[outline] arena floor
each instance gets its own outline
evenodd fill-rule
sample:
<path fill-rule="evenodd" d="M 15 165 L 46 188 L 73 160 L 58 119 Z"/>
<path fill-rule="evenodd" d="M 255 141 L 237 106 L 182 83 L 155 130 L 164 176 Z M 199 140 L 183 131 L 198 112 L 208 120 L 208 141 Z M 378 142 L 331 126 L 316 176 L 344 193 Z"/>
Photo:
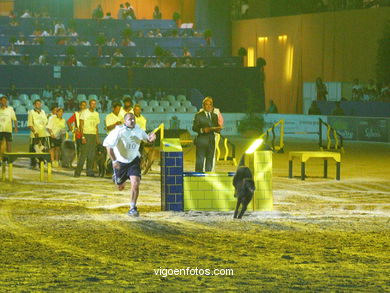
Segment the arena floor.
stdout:
<path fill-rule="evenodd" d="M 39 171 L 27 169 L 28 161 L 18 160 L 14 172 L 15 183 L 0 182 L 0 226 L 1 248 L 0 291 L 19 292 L 44 291 L 91 292 L 130 292 L 200 291 L 282 292 L 297 290 L 315 292 L 390 292 L 390 234 L 390 144 L 347 142 L 341 164 L 341 181 L 336 181 L 333 162 L 329 163 L 329 179 L 322 179 L 322 162 L 318 160 L 309 161 L 307 168 L 308 177 L 304 182 L 298 179 L 298 165 L 294 179 L 287 178 L 288 170 L 287 152 L 293 150 L 318 150 L 315 141 L 286 141 L 286 154 L 273 154 L 274 210 L 269 212 L 248 212 L 242 221 L 232 220 L 232 212 L 160 212 L 160 169 L 156 163 L 152 171 L 142 179 L 139 203 L 140 218 L 130 218 L 126 215 L 129 199 L 129 190 L 118 192 L 109 179 L 83 177 L 76 179 L 71 176 L 72 172 L 60 169 L 54 171 L 52 183 L 39 183 Z M 186 269 L 197 270 L 232 269 L 235 275 L 171 275 L 164 278 L 165 269 Z M 186 170 L 194 170 L 194 148 L 184 149 Z M 250 141 L 236 138 L 237 153 L 241 154 Z M 17 137 L 14 149 L 23 151 L 25 138 Z M 234 166 L 218 164 L 217 171 L 234 171 Z M 163 273 L 156 276 L 157 269 Z"/>

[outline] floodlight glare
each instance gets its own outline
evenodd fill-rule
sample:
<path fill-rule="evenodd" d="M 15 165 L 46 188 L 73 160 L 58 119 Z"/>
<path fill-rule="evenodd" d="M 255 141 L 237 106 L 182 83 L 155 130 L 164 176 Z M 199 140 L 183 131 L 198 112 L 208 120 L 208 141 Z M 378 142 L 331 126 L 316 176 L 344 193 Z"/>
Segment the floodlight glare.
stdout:
<path fill-rule="evenodd" d="M 250 147 L 246 150 L 245 154 L 251 154 L 263 143 L 263 139 L 260 138 L 260 139 L 255 140 Z"/>

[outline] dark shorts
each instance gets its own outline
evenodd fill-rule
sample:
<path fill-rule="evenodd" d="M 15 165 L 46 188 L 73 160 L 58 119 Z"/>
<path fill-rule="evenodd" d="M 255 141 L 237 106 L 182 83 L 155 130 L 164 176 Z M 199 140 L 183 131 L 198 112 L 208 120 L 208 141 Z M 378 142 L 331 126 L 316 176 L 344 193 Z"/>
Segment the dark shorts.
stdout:
<path fill-rule="evenodd" d="M 60 139 L 50 137 L 51 148 L 52 147 L 60 147 L 62 142 L 62 140 Z"/>
<path fill-rule="evenodd" d="M 114 168 L 115 180 L 117 185 L 123 184 L 131 176 L 136 176 L 141 178 L 141 173 L 140 160 L 139 156 L 132 161 L 132 162 L 128 163 L 124 163 L 118 162 L 120 163 L 120 167 L 121 168 L 117 169 Z"/>
<path fill-rule="evenodd" d="M 12 133 L 8 132 L 0 132 L 0 141 L 4 140 L 3 139 L 4 137 L 6 141 L 11 142 L 12 142 Z"/>

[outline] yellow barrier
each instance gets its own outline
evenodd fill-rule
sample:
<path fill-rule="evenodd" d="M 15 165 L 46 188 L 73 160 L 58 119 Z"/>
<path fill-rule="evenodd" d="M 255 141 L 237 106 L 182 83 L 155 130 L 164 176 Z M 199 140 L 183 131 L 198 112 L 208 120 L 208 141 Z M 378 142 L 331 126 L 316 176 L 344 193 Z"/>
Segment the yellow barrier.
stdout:
<path fill-rule="evenodd" d="M 283 119 L 273 124 L 273 126 L 268 129 L 262 134 L 261 134 L 259 138 L 263 139 L 266 141 L 268 137 L 270 132 L 271 132 L 273 136 L 273 140 L 272 144 L 273 150 L 279 152 L 283 152 L 284 144 L 284 121 Z M 279 145 L 275 146 L 275 128 L 280 125 L 280 132 Z"/>

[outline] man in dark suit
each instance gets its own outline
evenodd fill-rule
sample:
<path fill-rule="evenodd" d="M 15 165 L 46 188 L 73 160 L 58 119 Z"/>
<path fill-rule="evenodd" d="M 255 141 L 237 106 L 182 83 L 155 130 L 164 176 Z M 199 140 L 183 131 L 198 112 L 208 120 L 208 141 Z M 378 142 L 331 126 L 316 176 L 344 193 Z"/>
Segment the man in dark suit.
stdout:
<path fill-rule="evenodd" d="M 195 172 L 207 172 L 211 171 L 213 167 L 213 163 L 215 147 L 215 141 L 214 132 L 220 132 L 221 128 L 218 123 L 218 118 L 217 114 L 213 113 L 213 101 L 211 97 L 206 97 L 203 101 L 203 112 L 202 110 L 196 113 L 193 121 L 193 125 L 192 130 L 198 133 L 196 140 L 196 157 Z"/>

